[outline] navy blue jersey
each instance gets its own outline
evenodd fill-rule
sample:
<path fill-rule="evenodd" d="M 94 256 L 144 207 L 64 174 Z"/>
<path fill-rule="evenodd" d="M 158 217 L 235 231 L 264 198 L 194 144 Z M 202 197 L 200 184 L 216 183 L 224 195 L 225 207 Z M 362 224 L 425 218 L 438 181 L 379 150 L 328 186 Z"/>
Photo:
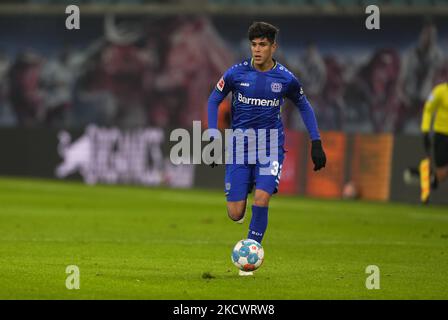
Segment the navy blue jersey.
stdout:
<path fill-rule="evenodd" d="M 314 112 L 305 95 L 299 81 L 287 68 L 275 61 L 274 67 L 268 71 L 262 72 L 255 69 L 252 63 L 252 59 L 248 59 L 229 68 L 218 82 L 209 99 L 208 110 L 208 118 L 209 128 L 217 128 L 217 109 L 220 102 L 232 91 L 231 122 L 232 129 L 278 129 L 279 143 L 281 147 L 284 142 L 284 132 L 280 114 L 285 98 L 288 98 L 298 107 L 312 140 L 320 139 Z"/>

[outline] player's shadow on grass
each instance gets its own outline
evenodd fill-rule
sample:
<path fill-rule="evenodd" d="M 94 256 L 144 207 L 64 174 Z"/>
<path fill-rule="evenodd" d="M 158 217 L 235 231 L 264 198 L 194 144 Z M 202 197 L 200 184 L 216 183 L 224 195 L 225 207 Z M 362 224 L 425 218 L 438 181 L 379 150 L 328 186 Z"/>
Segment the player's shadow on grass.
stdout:
<path fill-rule="evenodd" d="M 227 272 L 218 274 L 209 272 L 204 272 L 201 277 L 201 278 L 206 281 L 221 280 L 238 279 L 243 278 L 249 278 L 254 279 L 258 277 L 261 277 L 254 274 L 253 276 L 249 276 L 245 277 L 239 276 L 238 271 L 237 269 L 233 270 L 228 270 Z"/>

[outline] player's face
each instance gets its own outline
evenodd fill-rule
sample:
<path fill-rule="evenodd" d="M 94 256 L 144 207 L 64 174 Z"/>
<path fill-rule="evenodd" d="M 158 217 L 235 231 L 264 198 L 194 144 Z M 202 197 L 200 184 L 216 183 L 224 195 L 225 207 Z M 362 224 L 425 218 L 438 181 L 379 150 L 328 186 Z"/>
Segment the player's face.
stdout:
<path fill-rule="evenodd" d="M 274 53 L 276 49 L 276 43 L 270 43 L 268 39 L 266 38 L 256 38 L 251 41 L 251 47 L 252 57 L 254 61 L 255 64 L 259 65 L 263 65 L 267 63 L 271 60 Z"/>

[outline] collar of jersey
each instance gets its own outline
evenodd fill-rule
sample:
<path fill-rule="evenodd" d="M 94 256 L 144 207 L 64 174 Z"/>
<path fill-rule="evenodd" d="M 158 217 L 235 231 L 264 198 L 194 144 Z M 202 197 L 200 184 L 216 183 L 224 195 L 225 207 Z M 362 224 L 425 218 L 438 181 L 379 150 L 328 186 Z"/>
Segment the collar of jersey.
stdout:
<path fill-rule="evenodd" d="M 274 66 L 270 69 L 266 71 L 260 71 L 255 68 L 253 62 L 253 58 L 251 58 L 250 64 L 253 69 L 258 72 L 264 73 L 269 72 L 273 70 L 277 67 L 277 62 L 274 58 L 273 60 L 274 62 Z"/>

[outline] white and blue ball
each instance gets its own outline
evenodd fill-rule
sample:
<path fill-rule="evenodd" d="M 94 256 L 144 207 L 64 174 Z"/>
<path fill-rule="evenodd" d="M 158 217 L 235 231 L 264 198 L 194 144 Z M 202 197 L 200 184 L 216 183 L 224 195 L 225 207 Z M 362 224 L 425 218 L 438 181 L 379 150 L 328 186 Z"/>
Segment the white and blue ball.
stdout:
<path fill-rule="evenodd" d="M 250 239 L 244 239 L 237 242 L 233 249 L 231 258 L 235 266 L 244 271 L 253 271 L 258 269 L 262 264 L 264 260 L 264 250 L 260 243 L 254 240 Z"/>

